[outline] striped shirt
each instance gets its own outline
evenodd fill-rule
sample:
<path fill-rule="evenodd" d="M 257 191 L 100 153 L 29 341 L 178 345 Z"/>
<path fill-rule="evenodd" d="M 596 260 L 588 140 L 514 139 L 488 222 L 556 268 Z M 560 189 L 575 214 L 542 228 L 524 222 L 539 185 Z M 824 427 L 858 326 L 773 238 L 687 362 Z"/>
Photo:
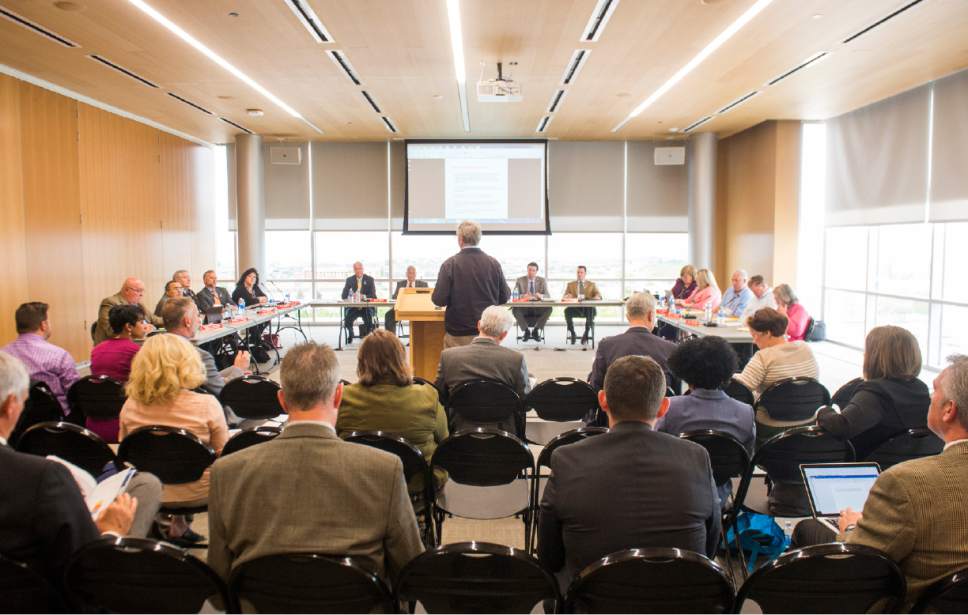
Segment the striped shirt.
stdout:
<path fill-rule="evenodd" d="M 757 351 L 741 373 L 735 377 L 758 396 L 772 384 L 786 378 L 799 377 L 818 378 L 818 368 L 812 351 L 806 343 L 801 341 L 795 341 L 781 344 Z"/>
<path fill-rule="evenodd" d="M 16 339 L 1 349 L 19 359 L 27 369 L 31 380 L 45 382 L 59 402 L 65 414 L 69 411 L 67 401 L 67 390 L 79 377 L 73 358 L 66 350 L 48 342 L 41 335 L 34 333 L 22 333 Z"/>

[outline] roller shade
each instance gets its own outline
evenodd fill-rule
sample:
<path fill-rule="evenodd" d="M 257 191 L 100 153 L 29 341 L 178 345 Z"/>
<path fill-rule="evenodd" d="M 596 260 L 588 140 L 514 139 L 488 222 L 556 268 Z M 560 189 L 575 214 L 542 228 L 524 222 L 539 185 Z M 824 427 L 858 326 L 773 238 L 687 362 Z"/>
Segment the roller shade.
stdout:
<path fill-rule="evenodd" d="M 624 201 L 624 142 L 570 142 L 552 141 L 549 145 L 549 205 L 552 231 L 623 231 Z"/>
<path fill-rule="evenodd" d="M 386 230 L 388 211 L 387 152 L 387 142 L 370 142 L 366 143 L 312 143 L 313 206 L 314 230 Z"/>
<path fill-rule="evenodd" d="M 830 120 L 827 124 L 826 189 L 827 226 L 919 222 L 924 220 L 928 185 L 927 168 L 930 96 L 930 86 L 923 86 Z"/>
<path fill-rule="evenodd" d="M 968 220 L 968 168 L 965 163 L 968 158 L 968 69 L 934 83 L 931 194 L 929 217 L 930 221 L 957 221 Z"/>
<path fill-rule="evenodd" d="M 264 181 L 266 230 L 308 230 L 310 218 L 308 160 L 307 143 L 264 143 L 263 148 L 265 176 Z M 291 155 L 296 151 L 300 152 L 296 155 Z"/>
<path fill-rule="evenodd" d="M 233 231 L 237 231 L 237 214 L 238 210 L 237 195 L 236 164 L 235 147 L 233 142 L 226 145 L 226 174 L 228 185 L 227 189 L 228 213 L 228 230 Z"/>
<path fill-rule="evenodd" d="M 654 151 L 657 145 L 655 142 L 629 141 L 628 149 L 628 230 L 635 232 L 688 232 L 688 178 L 686 165 L 654 165 Z"/>
<path fill-rule="evenodd" d="M 405 205 L 406 187 L 406 147 L 404 141 L 390 143 L 390 218 L 391 229 L 395 231 L 401 231 L 403 227 L 403 221 Z"/>

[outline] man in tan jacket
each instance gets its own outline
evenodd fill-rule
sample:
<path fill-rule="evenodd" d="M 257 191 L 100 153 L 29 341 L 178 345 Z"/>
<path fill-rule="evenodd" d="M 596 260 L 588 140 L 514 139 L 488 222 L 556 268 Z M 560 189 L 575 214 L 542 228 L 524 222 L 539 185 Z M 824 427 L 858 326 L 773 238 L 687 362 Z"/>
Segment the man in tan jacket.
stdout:
<path fill-rule="evenodd" d="M 235 567 L 262 556 L 285 553 L 316 553 L 359 558 L 374 571 L 388 580 L 423 549 L 416 520 L 405 484 L 401 460 L 394 455 L 366 446 L 344 442 L 336 436 L 335 425 L 342 394 L 337 357 L 330 347 L 310 342 L 292 347 L 282 362 L 279 401 L 290 417 L 282 433 L 275 439 L 219 459 L 212 468 L 210 479 L 208 564 L 226 581 Z"/>
<path fill-rule="evenodd" d="M 842 511 L 839 522 L 840 534 L 836 536 L 814 520 L 802 521 L 794 531 L 793 543 L 799 546 L 837 540 L 874 547 L 885 553 L 899 565 L 907 580 L 907 602 L 913 602 L 932 583 L 968 566 L 968 507 L 964 503 L 964 487 L 968 482 L 968 356 L 955 356 L 948 359 L 953 363 L 936 377 L 927 417 L 927 426 L 946 443 L 942 453 L 898 464 L 883 472 L 874 484 L 861 513 L 848 509 Z"/>
<path fill-rule="evenodd" d="M 104 298 L 100 303 L 97 323 L 93 335 L 94 346 L 113 336 L 108 317 L 111 308 L 117 305 L 137 304 L 141 306 L 146 317 L 154 327 L 162 327 L 162 318 L 147 308 L 143 301 L 145 289 L 144 283 L 139 279 L 134 277 L 130 277 L 125 279 L 120 291 L 114 295 Z"/>
<path fill-rule="evenodd" d="M 587 300 L 601 300 L 602 296 L 594 282 L 586 280 L 587 268 L 583 265 L 578 265 L 576 273 L 576 280 L 567 284 L 562 300 L 580 302 Z M 564 313 L 567 326 L 567 331 L 571 344 L 575 344 L 576 336 L 573 319 L 577 317 L 585 319 L 585 328 L 581 340 L 582 345 L 587 344 L 589 337 L 589 331 L 597 312 L 596 307 L 566 307 Z"/>

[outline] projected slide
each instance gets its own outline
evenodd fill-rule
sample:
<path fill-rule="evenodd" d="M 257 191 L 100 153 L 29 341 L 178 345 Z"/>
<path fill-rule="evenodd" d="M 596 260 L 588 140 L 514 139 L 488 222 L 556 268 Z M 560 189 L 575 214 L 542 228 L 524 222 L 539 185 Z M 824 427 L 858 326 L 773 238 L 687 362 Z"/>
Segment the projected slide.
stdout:
<path fill-rule="evenodd" d="M 541 141 L 491 142 L 407 141 L 407 203 L 404 230 L 408 232 L 454 233 L 456 224 L 465 219 L 472 219 L 481 223 L 485 231 L 496 232 L 548 233 L 546 193 L 546 143 Z"/>

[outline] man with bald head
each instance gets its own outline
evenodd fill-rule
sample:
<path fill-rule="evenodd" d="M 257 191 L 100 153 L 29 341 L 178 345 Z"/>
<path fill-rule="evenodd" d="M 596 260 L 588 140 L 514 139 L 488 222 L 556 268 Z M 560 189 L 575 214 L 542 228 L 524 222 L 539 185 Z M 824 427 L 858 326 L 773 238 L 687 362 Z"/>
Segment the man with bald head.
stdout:
<path fill-rule="evenodd" d="M 731 286 L 727 290 L 723 296 L 720 309 L 726 316 L 738 317 L 743 314 L 753 297 L 753 293 L 747 285 L 749 275 L 745 270 L 736 270 L 731 277 Z"/>
<path fill-rule="evenodd" d="M 141 280 L 135 277 L 127 277 L 124 282 L 119 292 L 102 300 L 100 304 L 98 319 L 93 335 L 93 341 L 95 345 L 113 336 L 108 317 L 111 308 L 118 305 L 139 305 L 150 320 L 150 324 L 156 327 L 162 326 L 162 320 L 160 316 L 156 316 L 153 311 L 148 309 L 143 301 L 145 286 Z"/>
<path fill-rule="evenodd" d="M 376 298 L 375 280 L 370 276 L 364 274 L 363 264 L 358 261 L 353 264 L 354 274 L 347 278 L 341 295 L 341 300 L 353 300 L 357 297 L 362 301 Z M 347 343 L 351 343 L 353 339 L 353 324 L 359 317 L 363 322 L 359 334 L 361 338 L 373 330 L 373 320 L 376 313 L 375 308 L 354 308 L 344 308 L 344 324 L 347 330 Z"/>

